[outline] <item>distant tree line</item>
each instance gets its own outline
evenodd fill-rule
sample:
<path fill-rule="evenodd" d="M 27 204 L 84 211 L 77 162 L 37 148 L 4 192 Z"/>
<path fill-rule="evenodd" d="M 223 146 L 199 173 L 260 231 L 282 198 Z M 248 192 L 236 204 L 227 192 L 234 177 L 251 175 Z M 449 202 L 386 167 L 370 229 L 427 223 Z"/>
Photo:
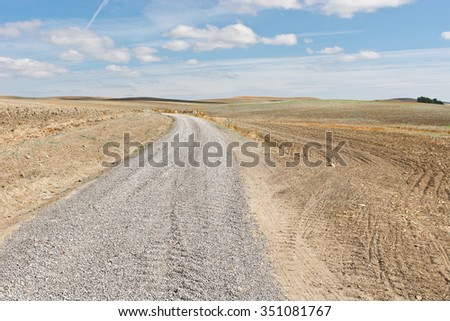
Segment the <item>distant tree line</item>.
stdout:
<path fill-rule="evenodd" d="M 422 97 L 424 96 L 417 98 L 417 102 L 422 103 L 437 104 L 444 105 L 444 102 L 441 101 L 436 99 L 437 98 L 432 99 L 427 97 Z"/>

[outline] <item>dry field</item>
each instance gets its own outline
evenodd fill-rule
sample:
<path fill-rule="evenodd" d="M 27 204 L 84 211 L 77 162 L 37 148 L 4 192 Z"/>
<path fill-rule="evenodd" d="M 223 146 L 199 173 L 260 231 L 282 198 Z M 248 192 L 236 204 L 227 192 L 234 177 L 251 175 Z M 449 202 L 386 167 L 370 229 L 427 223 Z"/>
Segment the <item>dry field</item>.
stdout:
<path fill-rule="evenodd" d="M 144 142 L 157 139 L 170 128 L 171 120 L 152 111 L 169 112 L 192 112 L 227 128 L 232 138 L 260 140 L 268 132 L 278 144 L 289 140 L 295 146 L 285 158 L 276 157 L 277 168 L 262 166 L 242 169 L 252 212 L 267 243 L 277 276 L 287 296 L 292 299 L 403 300 L 450 300 L 450 106 L 395 102 L 324 101 L 311 99 L 289 99 L 250 97 L 239 98 L 210 100 L 210 104 L 137 100 L 133 101 L 80 100 L 27 100 L 8 98 L 0 98 L 1 134 L 0 164 L 2 168 L 0 179 L 1 189 L 0 240 L 22 222 L 32 217 L 36 209 L 60 198 L 103 172 L 101 147 L 105 141 L 121 141 L 124 132 L 129 132 L 133 139 Z M 282 165 L 307 142 L 314 141 L 324 143 L 326 131 L 333 132 L 335 142 L 348 141 L 342 155 L 348 166 L 322 166 L 314 169 L 303 166 L 288 169 Z M 323 153 L 315 152 L 313 158 L 323 158 Z"/>
<path fill-rule="evenodd" d="M 169 129 L 171 122 L 169 118 L 145 109 L 144 105 L 139 103 L 52 99 L 46 100 L 6 98 L 0 98 L 0 117 L 1 121 L 0 144 L 0 165 L 2 169 L 0 176 L 1 199 L 0 208 L 0 242 L 21 223 L 31 218 L 39 207 L 46 205 L 66 195 L 71 191 L 85 184 L 105 171 L 101 164 L 106 159 L 102 154 L 102 147 L 105 142 L 112 141 L 122 142 L 124 132 L 130 133 L 132 139 L 144 142 L 155 140 Z"/>
<path fill-rule="evenodd" d="M 325 131 L 333 132 L 335 142 L 348 141 L 342 155 L 349 166 L 323 166 L 313 169 L 304 167 L 288 168 L 283 167 L 285 158 L 278 158 L 278 168 L 261 167 L 244 170 L 252 208 L 265 236 L 280 280 L 292 299 L 437 300 L 450 300 L 450 106 L 425 105 L 413 103 L 295 100 L 289 101 L 258 103 L 238 103 L 206 109 L 207 117 L 252 139 L 260 139 L 265 133 L 271 133 L 273 139 L 279 143 L 287 141 L 295 143 L 295 151 L 299 152 L 302 145 L 310 141 L 325 142 Z M 314 157 L 324 157 L 319 152 Z"/>

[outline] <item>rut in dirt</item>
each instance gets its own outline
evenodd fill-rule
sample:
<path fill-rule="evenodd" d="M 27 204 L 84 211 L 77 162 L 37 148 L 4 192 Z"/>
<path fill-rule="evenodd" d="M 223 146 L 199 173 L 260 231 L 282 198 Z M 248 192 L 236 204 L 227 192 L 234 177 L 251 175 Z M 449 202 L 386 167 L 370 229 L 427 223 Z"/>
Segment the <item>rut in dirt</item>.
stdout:
<path fill-rule="evenodd" d="M 256 236 L 256 227 L 248 213 L 249 209 L 243 191 L 240 175 L 236 167 L 226 167 L 224 162 L 218 167 L 180 167 L 173 164 L 173 153 L 169 147 L 169 165 L 161 168 L 151 167 L 146 161 L 144 167 L 138 167 L 138 158 L 132 160 L 130 168 L 120 167 L 68 198 L 43 211 L 37 218 L 25 224 L 3 244 L 0 250 L 0 300 L 279 300 L 284 299 L 273 276 L 270 264 L 265 256 L 264 242 Z M 198 142 L 218 142 L 226 150 L 225 139 L 220 131 L 205 121 L 184 116 L 176 116 L 176 126 L 165 140 L 171 142 L 178 133 L 181 141 L 187 141 L 189 135 L 194 134 Z M 161 155 L 162 141 L 153 146 Z M 195 159 L 201 160 L 198 148 Z M 188 156 L 181 154 L 183 160 Z"/>

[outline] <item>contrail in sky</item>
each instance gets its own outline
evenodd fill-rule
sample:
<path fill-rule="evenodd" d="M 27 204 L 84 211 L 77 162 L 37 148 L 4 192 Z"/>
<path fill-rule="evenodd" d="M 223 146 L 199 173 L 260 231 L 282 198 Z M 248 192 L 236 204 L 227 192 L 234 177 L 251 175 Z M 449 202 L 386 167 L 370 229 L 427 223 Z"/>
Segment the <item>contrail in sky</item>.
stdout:
<path fill-rule="evenodd" d="M 109 0 L 103 0 L 102 4 L 99 7 L 88 24 L 87 23 L 86 29 L 90 29 L 91 26 L 96 19 L 97 17 L 100 13 L 107 5 L 109 2 Z"/>

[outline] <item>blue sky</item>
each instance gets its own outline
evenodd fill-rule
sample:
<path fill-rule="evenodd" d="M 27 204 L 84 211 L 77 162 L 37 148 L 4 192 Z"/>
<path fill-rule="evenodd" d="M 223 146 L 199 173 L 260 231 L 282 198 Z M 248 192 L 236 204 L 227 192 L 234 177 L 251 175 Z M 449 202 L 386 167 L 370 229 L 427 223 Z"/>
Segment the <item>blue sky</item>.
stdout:
<path fill-rule="evenodd" d="M 182 1 L 144 0 L 85 0 L 47 1 L 22 0 L 10 1 L 0 0 L 0 94 L 26 96 L 90 95 L 95 96 L 148 96 L 193 99 L 243 95 L 308 96 L 345 99 L 379 99 L 397 97 L 431 96 L 450 101 L 450 2 L 446 0 L 189 0 Z"/>

